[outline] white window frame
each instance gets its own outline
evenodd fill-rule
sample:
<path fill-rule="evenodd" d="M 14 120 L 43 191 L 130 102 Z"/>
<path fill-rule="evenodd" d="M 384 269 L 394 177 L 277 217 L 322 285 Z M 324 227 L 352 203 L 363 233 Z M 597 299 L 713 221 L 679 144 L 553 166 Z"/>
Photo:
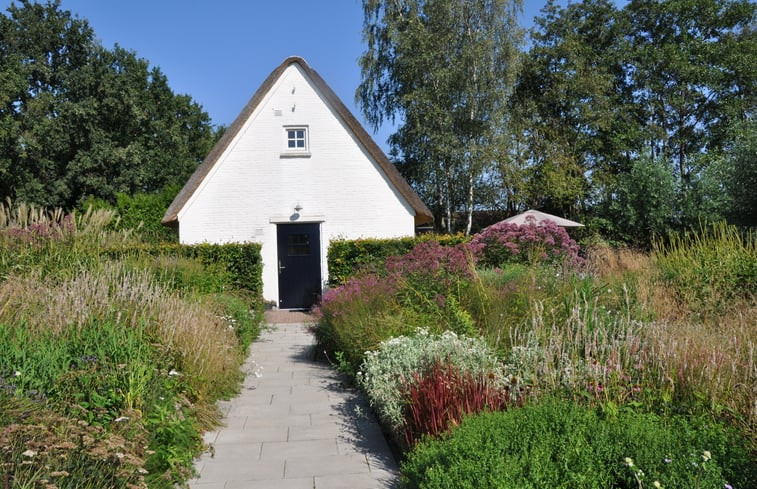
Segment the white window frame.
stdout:
<path fill-rule="evenodd" d="M 309 127 L 306 125 L 288 125 L 283 127 L 283 150 L 281 154 L 282 157 L 309 157 L 310 155 L 309 143 L 310 135 Z M 290 138 L 289 135 L 290 131 L 304 131 L 303 138 L 297 138 L 296 134 L 294 139 Z M 299 141 L 303 140 L 303 147 L 290 147 L 289 145 L 290 141 Z"/>

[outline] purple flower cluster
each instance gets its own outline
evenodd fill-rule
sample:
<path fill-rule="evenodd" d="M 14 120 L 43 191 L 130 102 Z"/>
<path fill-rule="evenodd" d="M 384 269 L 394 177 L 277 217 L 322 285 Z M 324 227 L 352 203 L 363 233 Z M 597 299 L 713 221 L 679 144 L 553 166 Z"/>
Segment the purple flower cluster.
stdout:
<path fill-rule="evenodd" d="M 463 243 L 453 247 L 440 245 L 437 241 L 428 241 L 417 244 L 407 255 L 388 257 L 386 264 L 386 268 L 390 275 L 402 277 L 411 277 L 440 279 L 444 281 L 474 278 L 475 257 Z"/>
<path fill-rule="evenodd" d="M 542 221 L 538 223 L 531 217 L 527 224 L 520 225 L 512 223 L 502 222 L 490 226 L 474 237 L 469 247 L 478 257 L 482 265 L 496 267 L 508 262 L 527 263 L 565 263 L 575 266 L 582 265 L 583 259 L 578 256 L 579 249 L 577 243 L 569 237 L 565 229 L 550 221 Z"/>
<path fill-rule="evenodd" d="M 34 244 L 38 244 L 50 240 L 59 239 L 75 230 L 75 225 L 72 214 L 68 214 L 58 221 L 32 223 L 25 227 L 10 227 L 0 231 L 4 235 L 17 243 Z"/>
<path fill-rule="evenodd" d="M 328 315 L 335 318 L 349 314 L 351 309 L 359 308 L 368 302 L 377 301 L 393 296 L 396 291 L 396 281 L 394 276 L 380 276 L 376 274 L 367 274 L 354 277 L 341 286 L 326 291 L 322 298 L 321 303 L 315 308 L 314 313 L 318 316 Z"/>
<path fill-rule="evenodd" d="M 337 299 L 348 300 L 361 296 L 368 291 L 374 292 L 379 288 L 388 289 L 388 291 L 393 292 L 394 286 L 394 282 L 391 277 L 381 277 L 375 274 L 369 274 L 357 277 L 338 287 L 328 290 L 323 297 L 322 303 L 327 304 Z"/>

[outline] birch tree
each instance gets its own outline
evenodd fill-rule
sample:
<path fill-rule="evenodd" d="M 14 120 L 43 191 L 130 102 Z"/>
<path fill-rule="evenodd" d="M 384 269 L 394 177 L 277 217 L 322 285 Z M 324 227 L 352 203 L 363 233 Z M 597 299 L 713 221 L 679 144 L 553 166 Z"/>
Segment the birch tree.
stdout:
<path fill-rule="evenodd" d="M 515 81 L 523 33 L 517 22 L 517 15 L 523 6 L 521 0 L 363 0 L 365 51 L 359 60 L 363 77 L 355 96 L 369 123 L 378 128 L 385 120 L 398 123 L 398 130 L 390 138 L 391 154 L 399 169 L 433 210 L 439 227 L 448 232 L 454 231 L 454 213 L 465 211 L 464 232 L 470 233 L 473 211 L 479 203 L 476 189 L 493 169 L 507 119 L 507 103 Z"/>

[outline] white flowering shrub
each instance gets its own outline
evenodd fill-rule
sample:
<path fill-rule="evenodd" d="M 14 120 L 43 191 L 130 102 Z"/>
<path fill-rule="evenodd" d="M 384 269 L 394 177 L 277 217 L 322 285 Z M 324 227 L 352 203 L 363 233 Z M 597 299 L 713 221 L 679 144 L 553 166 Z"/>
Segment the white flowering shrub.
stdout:
<path fill-rule="evenodd" d="M 493 376 L 496 383 L 509 381 L 493 351 L 483 339 L 464 336 L 448 331 L 440 335 L 433 335 L 424 329 L 420 329 L 412 336 L 401 336 L 392 338 L 381 343 L 377 350 L 366 352 L 364 361 L 357 375 L 358 384 L 365 390 L 372 406 L 378 415 L 395 433 L 399 433 L 404 423 L 402 412 L 403 385 L 412 381 L 413 372 L 424 372 L 436 363 L 447 363 L 457 368 L 462 374 L 469 373 L 474 376 L 482 374 Z"/>

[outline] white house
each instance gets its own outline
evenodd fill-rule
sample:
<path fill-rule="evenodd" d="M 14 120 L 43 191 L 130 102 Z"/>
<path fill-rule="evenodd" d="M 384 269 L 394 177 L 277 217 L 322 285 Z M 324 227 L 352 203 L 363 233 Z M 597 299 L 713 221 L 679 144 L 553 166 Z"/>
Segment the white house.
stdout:
<path fill-rule="evenodd" d="M 181 243 L 188 244 L 202 243 L 257 242 L 262 244 L 264 298 L 284 309 L 309 307 L 315 302 L 327 283 L 328 272 L 326 254 L 330 241 L 335 238 L 388 238 L 414 235 L 416 226 L 432 221 L 431 213 L 352 114 L 318 74 L 301 57 L 289 57 L 271 73 L 170 205 L 162 221 L 164 225 L 177 226 Z"/>

